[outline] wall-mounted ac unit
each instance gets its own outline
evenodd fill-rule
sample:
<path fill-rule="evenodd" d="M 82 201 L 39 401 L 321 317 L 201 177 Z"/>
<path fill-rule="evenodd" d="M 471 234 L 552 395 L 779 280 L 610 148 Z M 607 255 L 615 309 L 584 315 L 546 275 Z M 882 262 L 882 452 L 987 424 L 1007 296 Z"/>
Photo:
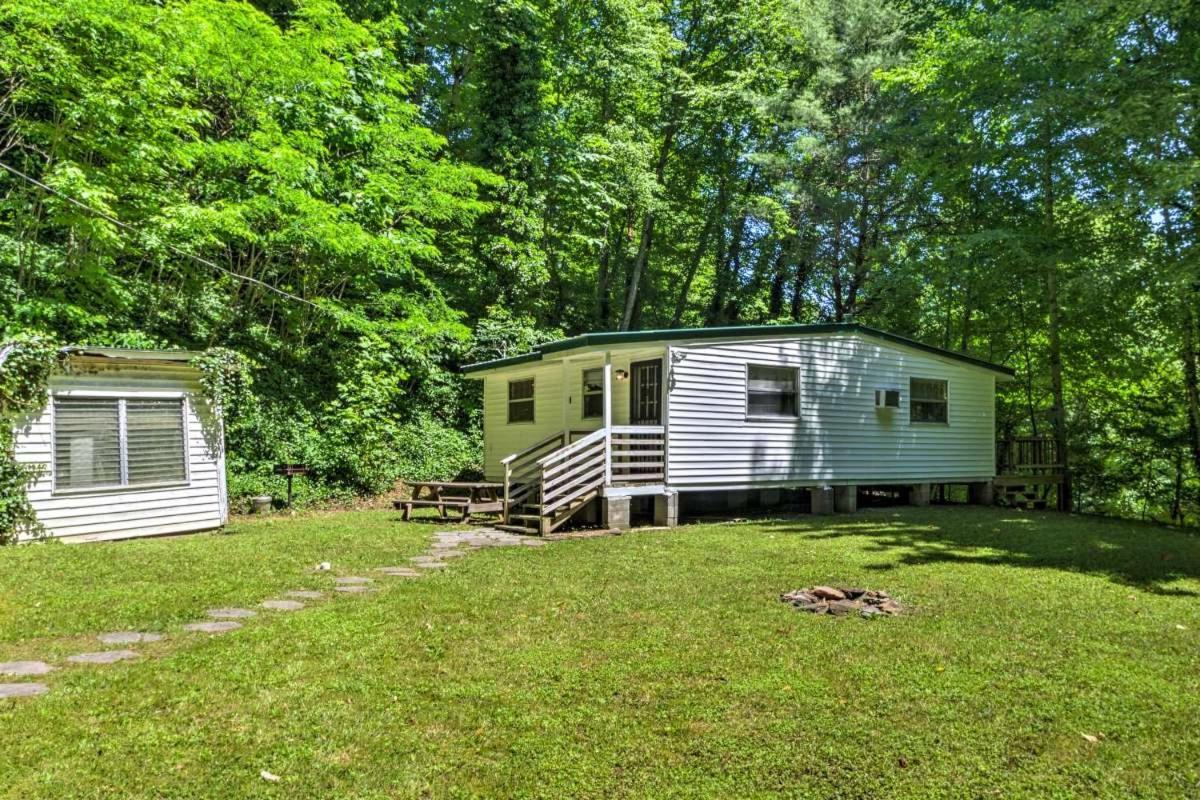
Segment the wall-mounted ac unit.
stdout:
<path fill-rule="evenodd" d="M 877 388 L 875 391 L 875 406 L 878 408 L 899 408 L 900 404 L 900 390 L 892 388 Z"/>

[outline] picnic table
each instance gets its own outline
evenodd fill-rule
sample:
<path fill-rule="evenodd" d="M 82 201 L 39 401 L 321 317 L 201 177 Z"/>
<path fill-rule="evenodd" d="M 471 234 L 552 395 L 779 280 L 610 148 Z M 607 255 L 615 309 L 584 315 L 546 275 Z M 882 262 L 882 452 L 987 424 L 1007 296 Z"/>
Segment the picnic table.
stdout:
<path fill-rule="evenodd" d="M 403 511 L 402 518 L 408 521 L 414 507 L 436 507 L 443 519 L 447 518 L 447 508 L 459 510 L 460 521 L 466 521 L 473 513 L 502 513 L 504 504 L 500 494 L 504 485 L 500 483 L 477 482 L 429 481 L 412 483 L 412 495 L 410 499 L 394 501 L 394 507 Z"/>

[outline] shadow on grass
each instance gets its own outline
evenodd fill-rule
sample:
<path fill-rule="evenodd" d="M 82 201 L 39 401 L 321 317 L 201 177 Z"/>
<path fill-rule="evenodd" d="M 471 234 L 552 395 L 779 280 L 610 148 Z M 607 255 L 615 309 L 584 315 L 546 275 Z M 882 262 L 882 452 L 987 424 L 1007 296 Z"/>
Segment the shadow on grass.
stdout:
<path fill-rule="evenodd" d="M 1199 590 L 1170 585 L 1179 581 L 1200 580 L 1200 535 L 1135 522 L 1050 513 L 1031 514 L 973 509 L 931 511 L 915 510 L 879 511 L 819 524 L 782 523 L 779 528 L 817 538 L 870 537 L 866 551 L 890 554 L 895 559 L 868 567 L 879 571 L 904 566 L 944 563 L 1045 568 L 1106 576 L 1115 582 L 1164 596 L 1200 596 Z"/>

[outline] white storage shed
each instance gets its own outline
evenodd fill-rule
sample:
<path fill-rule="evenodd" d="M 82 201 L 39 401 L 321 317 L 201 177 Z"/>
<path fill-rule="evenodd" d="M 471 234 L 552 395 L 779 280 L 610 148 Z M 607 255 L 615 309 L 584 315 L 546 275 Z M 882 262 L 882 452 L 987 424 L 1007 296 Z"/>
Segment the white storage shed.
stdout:
<path fill-rule="evenodd" d="M 221 527 L 228 519 L 222 427 L 219 415 L 200 391 L 200 371 L 189 363 L 199 354 L 187 351 L 76 347 L 65 350 L 63 368 L 50 377 L 48 403 L 42 411 L 16 425 L 15 450 L 18 461 L 39 467 L 39 475 L 28 491 L 29 499 L 47 535 L 71 541 L 89 541 L 197 531 Z"/>

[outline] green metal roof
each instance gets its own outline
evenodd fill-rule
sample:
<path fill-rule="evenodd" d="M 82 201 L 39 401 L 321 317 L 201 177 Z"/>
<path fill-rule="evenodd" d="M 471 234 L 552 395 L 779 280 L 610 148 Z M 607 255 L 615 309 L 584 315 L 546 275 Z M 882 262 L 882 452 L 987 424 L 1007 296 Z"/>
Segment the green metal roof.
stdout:
<path fill-rule="evenodd" d="M 699 340 L 774 337 L 787 337 L 827 333 L 856 333 L 927 352 L 997 372 L 1010 377 L 1016 374 L 1012 369 L 957 352 L 941 348 L 857 323 L 770 325 L 667 329 L 636 331 L 588 333 L 539 345 L 531 352 L 520 355 L 467 365 L 462 368 L 463 373 L 472 373 L 539 361 L 551 354 L 575 349 L 654 342 L 693 341 Z"/>

